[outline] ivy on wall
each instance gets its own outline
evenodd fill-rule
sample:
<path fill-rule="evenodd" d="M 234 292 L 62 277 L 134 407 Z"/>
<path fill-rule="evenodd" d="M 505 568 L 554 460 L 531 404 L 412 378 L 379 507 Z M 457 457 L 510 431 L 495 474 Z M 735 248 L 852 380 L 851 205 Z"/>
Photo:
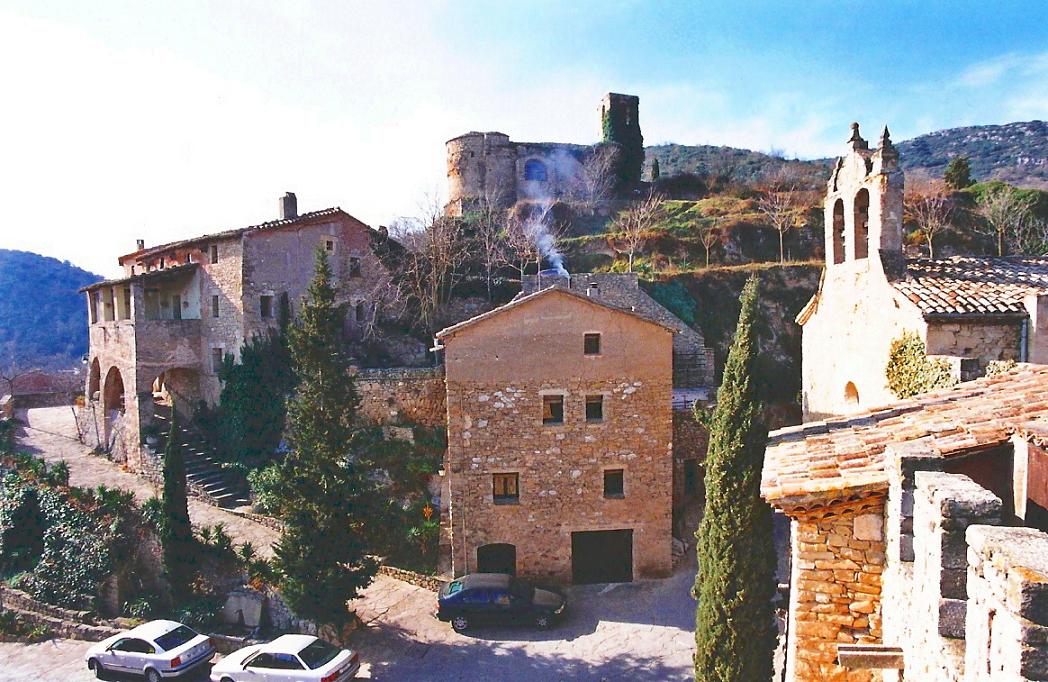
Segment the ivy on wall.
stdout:
<path fill-rule="evenodd" d="M 927 357 L 925 344 L 915 332 L 907 331 L 891 343 L 886 371 L 886 376 L 889 390 L 898 398 L 904 398 L 942 388 L 947 388 L 956 384 L 957 380 L 953 375 L 950 364 L 943 359 Z"/>

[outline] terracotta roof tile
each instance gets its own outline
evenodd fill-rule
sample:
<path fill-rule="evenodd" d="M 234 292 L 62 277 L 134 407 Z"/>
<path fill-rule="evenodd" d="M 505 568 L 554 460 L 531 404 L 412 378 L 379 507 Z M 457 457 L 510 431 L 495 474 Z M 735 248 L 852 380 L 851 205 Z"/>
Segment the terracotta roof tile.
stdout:
<path fill-rule="evenodd" d="M 955 257 L 944 259 L 909 259 L 904 275 L 891 282 L 893 286 L 917 307 L 924 316 L 981 315 L 1026 315 L 1023 299 L 1028 293 L 1048 293 L 1048 257 Z"/>
<path fill-rule="evenodd" d="M 771 503 L 786 508 L 797 505 L 816 506 L 821 499 L 828 502 L 852 491 L 887 487 L 886 449 L 893 444 L 919 442 L 941 456 L 998 445 L 1008 440 L 1015 431 L 1048 433 L 1048 365 L 1019 365 L 1008 372 L 914 398 L 853 416 L 789 427 L 770 434 L 762 477 L 762 494 Z"/>

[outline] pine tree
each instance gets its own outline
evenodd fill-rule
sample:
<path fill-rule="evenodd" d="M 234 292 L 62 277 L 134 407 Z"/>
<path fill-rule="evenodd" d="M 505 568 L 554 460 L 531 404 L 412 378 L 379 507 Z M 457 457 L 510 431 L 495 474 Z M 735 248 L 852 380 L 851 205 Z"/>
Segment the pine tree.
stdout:
<path fill-rule="evenodd" d="M 163 466 L 162 525 L 160 532 L 165 573 L 176 601 L 186 596 L 196 565 L 196 547 L 188 511 L 186 469 L 183 454 L 178 442 L 178 423 L 177 414 L 172 404 L 170 429 L 165 450 Z"/>
<path fill-rule="evenodd" d="M 967 157 L 955 157 L 949 163 L 944 173 L 944 181 L 952 190 L 961 190 L 973 184 L 970 174 L 970 165 Z"/>
<path fill-rule="evenodd" d="M 300 323 L 288 330 L 293 369 L 298 382 L 296 392 L 288 404 L 288 436 L 290 451 L 280 467 L 281 480 L 277 502 L 285 527 L 275 549 L 276 565 L 282 575 L 280 590 L 296 613 L 321 625 L 328 624 L 340 627 L 349 619 L 346 602 L 356 596 L 358 589 L 369 584 L 378 567 L 365 554 L 363 527 L 367 497 L 367 478 L 359 471 L 356 453 L 361 435 L 354 424 L 359 402 L 342 341 L 343 310 L 336 304 L 330 266 L 324 250 L 318 250 L 314 277 L 301 310 Z"/>
<path fill-rule="evenodd" d="M 698 572 L 693 593 L 697 596 L 695 678 L 698 682 L 732 682 L 771 679 L 776 632 L 773 617 L 775 555 L 773 547 L 771 509 L 761 498 L 759 489 L 767 429 L 762 420 L 754 373 L 757 352 L 758 280 L 752 277 L 745 285 L 741 299 L 741 309 L 733 344 L 727 359 L 710 426 L 709 448 L 706 460 L 706 507 L 697 535 Z"/>

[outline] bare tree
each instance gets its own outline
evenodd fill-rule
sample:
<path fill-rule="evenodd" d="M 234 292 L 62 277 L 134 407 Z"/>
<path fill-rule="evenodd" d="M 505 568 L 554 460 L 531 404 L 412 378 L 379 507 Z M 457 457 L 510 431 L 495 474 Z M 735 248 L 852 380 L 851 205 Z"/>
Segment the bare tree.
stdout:
<path fill-rule="evenodd" d="M 1009 246 L 1013 253 L 1024 255 L 1041 256 L 1048 256 L 1048 221 L 1036 217 L 1029 211 L 1025 217 L 1016 223 L 1011 234 Z"/>
<path fill-rule="evenodd" d="M 915 224 L 919 229 L 928 249 L 929 258 L 934 258 L 934 239 L 950 229 L 953 209 L 949 191 L 942 181 L 919 181 L 910 184 L 907 188 L 904 204 L 905 218 Z"/>
<path fill-rule="evenodd" d="M 635 256 L 645 239 L 649 237 L 649 232 L 661 218 L 663 214 L 662 197 L 650 190 L 648 196 L 632 205 L 618 214 L 609 225 L 608 230 L 614 243 L 621 245 L 620 251 L 626 252 L 628 258 L 628 272 L 633 272 Z"/>
<path fill-rule="evenodd" d="M 700 218 L 698 225 L 699 237 L 705 249 L 705 264 L 708 269 L 710 262 L 711 247 L 721 239 L 721 227 L 722 217 Z"/>
<path fill-rule="evenodd" d="M 617 145 L 605 144 L 600 144 L 593 146 L 582 162 L 580 170 L 572 187 L 571 194 L 574 201 L 593 210 L 612 196 L 615 187 L 619 160 L 621 156 L 621 151 Z"/>
<path fill-rule="evenodd" d="M 998 255 L 1003 257 L 1007 245 L 1012 239 L 1016 227 L 1024 221 L 1029 220 L 1033 202 L 1031 197 L 1023 195 L 1010 185 L 1004 185 L 983 195 L 979 210 L 984 222 L 975 229 L 996 239 Z"/>
<path fill-rule="evenodd" d="M 472 225 L 472 250 L 479 261 L 484 273 L 488 302 L 492 301 L 494 285 L 497 274 L 503 266 L 509 264 L 512 258 L 507 238 L 507 213 L 502 207 L 502 193 L 496 189 L 486 192 L 474 213 Z"/>
<path fill-rule="evenodd" d="M 795 174 L 788 167 L 783 166 L 763 184 L 758 202 L 758 209 L 778 233 L 780 250 L 780 262 L 785 262 L 784 247 L 784 239 L 787 232 L 798 225 L 798 210 L 800 188 Z"/>

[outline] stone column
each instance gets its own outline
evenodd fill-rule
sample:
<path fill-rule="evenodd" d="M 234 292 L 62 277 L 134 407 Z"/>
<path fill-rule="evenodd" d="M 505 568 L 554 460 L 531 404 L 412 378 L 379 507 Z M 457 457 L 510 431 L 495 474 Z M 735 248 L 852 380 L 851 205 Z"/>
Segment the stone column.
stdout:
<path fill-rule="evenodd" d="M 972 682 L 986 680 L 1007 680 L 1028 681 L 1048 679 L 1048 535 L 1034 529 L 987 526 L 970 526 L 966 532 L 968 548 L 968 606 L 965 630 L 967 638 L 964 680 Z"/>

